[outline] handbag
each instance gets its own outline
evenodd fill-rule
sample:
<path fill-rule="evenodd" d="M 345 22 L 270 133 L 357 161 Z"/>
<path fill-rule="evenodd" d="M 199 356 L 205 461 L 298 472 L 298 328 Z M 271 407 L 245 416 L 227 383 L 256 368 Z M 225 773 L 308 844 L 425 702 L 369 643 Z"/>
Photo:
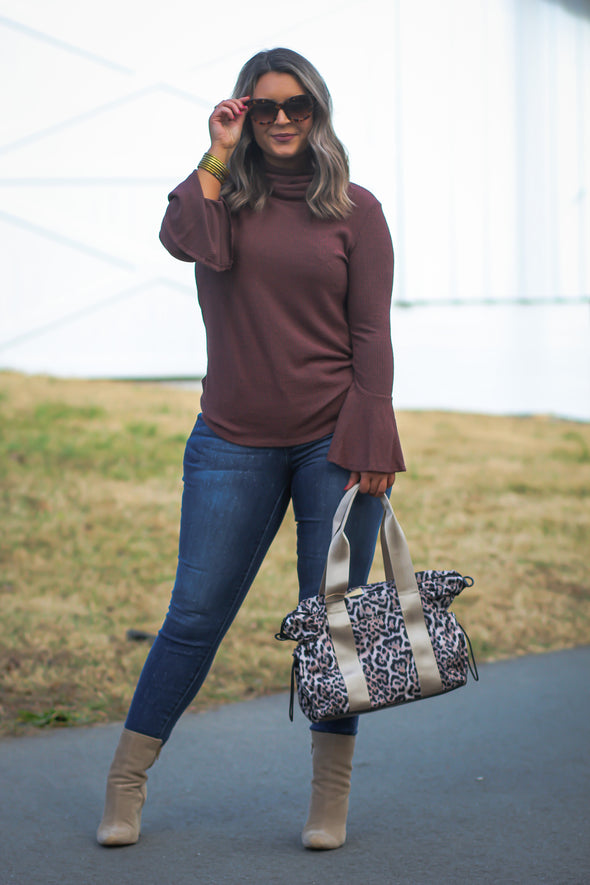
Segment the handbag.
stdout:
<path fill-rule="evenodd" d="M 318 595 L 304 600 L 284 618 L 277 639 L 294 641 L 289 715 L 292 721 L 295 682 L 301 711 L 314 723 L 373 711 L 444 693 L 465 685 L 469 671 L 478 680 L 477 669 L 468 637 L 448 607 L 463 588 L 473 586 L 473 579 L 451 570 L 414 572 L 407 542 L 386 495 L 381 496 L 384 512 L 380 532 L 386 581 L 354 588 L 348 586 L 350 547 L 345 531 L 347 519 L 358 490 L 358 483 L 345 494 L 335 513 L 326 565 Z"/>

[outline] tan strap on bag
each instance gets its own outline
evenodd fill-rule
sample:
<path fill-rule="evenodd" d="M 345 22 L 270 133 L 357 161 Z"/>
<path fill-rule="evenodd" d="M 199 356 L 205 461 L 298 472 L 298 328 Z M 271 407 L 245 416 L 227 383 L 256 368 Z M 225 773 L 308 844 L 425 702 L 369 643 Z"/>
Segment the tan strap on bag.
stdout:
<path fill-rule="evenodd" d="M 337 660 L 346 685 L 351 714 L 370 709 L 370 697 L 356 648 L 350 620 L 344 599 L 349 587 L 350 547 L 344 528 L 359 488 L 358 483 L 343 496 L 333 519 L 332 538 L 319 594 L 326 597 L 327 618 Z M 384 510 L 380 533 L 386 579 L 395 581 L 402 614 L 417 670 L 422 698 L 440 693 L 443 687 L 424 617 L 420 595 L 407 542 L 386 495 L 380 497 Z"/>

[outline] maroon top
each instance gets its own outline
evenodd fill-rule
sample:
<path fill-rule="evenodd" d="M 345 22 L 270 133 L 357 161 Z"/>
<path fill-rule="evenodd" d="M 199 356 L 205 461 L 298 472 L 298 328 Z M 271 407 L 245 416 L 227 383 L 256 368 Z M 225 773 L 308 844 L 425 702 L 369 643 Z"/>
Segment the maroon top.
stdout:
<path fill-rule="evenodd" d="M 293 446 L 334 434 L 328 459 L 352 471 L 398 472 L 405 469 L 392 406 L 393 359 L 390 332 L 390 309 L 394 256 L 389 233 L 379 202 L 366 190 L 351 184 L 349 194 L 356 207 L 345 220 L 321 220 L 313 216 L 304 198 L 312 176 L 273 169 L 266 171 L 274 189 L 262 212 L 245 208 L 232 215 L 225 201 L 204 199 L 196 171 L 172 192 L 160 234 L 161 241 L 174 258 L 195 262 L 198 295 L 207 334 L 208 365 L 201 404 L 204 421 L 221 437 L 238 444 L 254 446 Z"/>

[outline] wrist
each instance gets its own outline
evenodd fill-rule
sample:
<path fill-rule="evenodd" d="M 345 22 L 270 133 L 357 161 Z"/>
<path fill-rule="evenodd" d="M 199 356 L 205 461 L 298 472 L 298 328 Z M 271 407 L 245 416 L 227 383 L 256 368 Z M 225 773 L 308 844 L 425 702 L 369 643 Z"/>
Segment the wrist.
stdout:
<path fill-rule="evenodd" d="M 226 166 L 233 152 L 233 148 L 225 147 L 216 143 L 212 143 L 206 152 L 214 157 Z"/>
<path fill-rule="evenodd" d="M 198 165 L 198 169 L 203 170 L 215 178 L 222 186 L 229 176 L 229 170 L 224 161 L 211 152 L 206 152 L 203 156 Z"/>

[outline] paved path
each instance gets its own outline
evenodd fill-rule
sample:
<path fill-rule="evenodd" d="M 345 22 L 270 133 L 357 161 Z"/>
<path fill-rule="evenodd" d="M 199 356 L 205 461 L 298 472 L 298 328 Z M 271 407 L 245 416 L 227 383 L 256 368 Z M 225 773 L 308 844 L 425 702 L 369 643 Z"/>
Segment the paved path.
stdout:
<path fill-rule="evenodd" d="M 300 714 L 293 725 L 287 720 L 287 696 L 281 695 L 233 705 L 182 719 L 150 777 L 141 841 L 131 848 L 104 849 L 94 843 L 94 833 L 102 807 L 104 778 L 121 726 L 57 730 L 37 737 L 0 740 L 0 885 L 128 885 L 272 885 L 416 885 L 537 883 L 589 885 L 590 881 L 590 647 L 480 666 L 481 681 L 446 696 L 365 717 L 357 744 L 348 843 L 339 851 L 316 853 L 301 849 L 298 833 L 307 808 L 310 756 L 306 722 Z"/>

